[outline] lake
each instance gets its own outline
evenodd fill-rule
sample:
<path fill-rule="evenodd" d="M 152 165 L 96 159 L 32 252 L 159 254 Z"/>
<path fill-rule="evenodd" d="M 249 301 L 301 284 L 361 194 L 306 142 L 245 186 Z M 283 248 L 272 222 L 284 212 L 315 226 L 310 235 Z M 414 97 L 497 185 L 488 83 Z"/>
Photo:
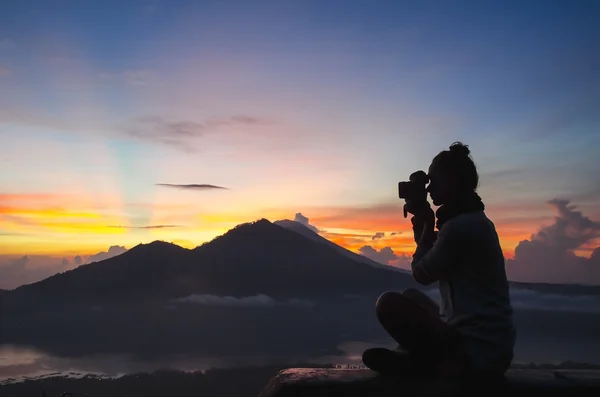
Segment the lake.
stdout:
<path fill-rule="evenodd" d="M 316 352 L 308 352 L 305 356 L 295 355 L 262 356 L 256 355 L 237 356 L 233 355 L 221 356 L 205 356 L 194 354 L 165 354 L 158 356 L 141 356 L 137 354 L 92 354 L 74 357 L 63 357 L 50 354 L 33 347 L 6 345 L 0 345 L 0 383 L 17 381 L 37 377 L 58 374 L 76 377 L 88 374 L 94 374 L 110 377 L 117 377 L 127 374 L 143 372 L 151 372 L 161 369 L 188 371 L 202 371 L 212 368 L 228 368 L 252 365 L 282 364 L 292 366 L 296 363 L 307 362 L 318 364 L 361 365 L 361 354 L 367 347 L 394 347 L 394 343 L 355 341 L 347 341 L 337 345 L 342 354 L 320 354 Z M 553 331 L 533 338 L 526 334 L 517 342 L 515 362 L 525 363 L 534 362 L 557 363 L 563 361 L 574 361 L 600 364 L 600 344 L 597 339 L 581 338 L 565 335 L 559 340 L 553 337 Z"/>

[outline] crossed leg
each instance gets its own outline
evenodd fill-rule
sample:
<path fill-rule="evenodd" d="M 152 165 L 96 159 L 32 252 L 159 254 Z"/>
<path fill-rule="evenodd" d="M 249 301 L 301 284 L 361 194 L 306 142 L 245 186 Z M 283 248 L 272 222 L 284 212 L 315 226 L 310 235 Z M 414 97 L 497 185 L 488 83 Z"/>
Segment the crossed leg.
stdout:
<path fill-rule="evenodd" d="M 440 319 L 438 305 L 423 293 L 415 289 L 408 289 L 402 292 L 386 292 L 379 297 L 376 304 L 376 314 L 383 327 L 405 353 L 379 348 L 369 349 L 363 353 L 363 362 L 370 368 L 381 373 L 392 373 L 407 372 L 413 374 L 452 376 L 461 372 L 464 368 L 466 363 L 465 356 L 460 337 L 456 331 Z"/>

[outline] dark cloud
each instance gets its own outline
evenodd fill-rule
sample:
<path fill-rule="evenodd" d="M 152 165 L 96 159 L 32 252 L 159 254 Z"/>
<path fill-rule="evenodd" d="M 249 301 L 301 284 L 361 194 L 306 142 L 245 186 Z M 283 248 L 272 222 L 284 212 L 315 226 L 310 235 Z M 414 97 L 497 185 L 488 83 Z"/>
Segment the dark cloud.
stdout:
<path fill-rule="evenodd" d="M 521 241 L 516 248 L 514 258 L 507 261 L 507 270 L 509 277 L 515 280 L 533 282 L 565 283 L 600 284 L 600 247 L 594 248 L 590 258 L 579 256 L 574 251 L 592 243 L 600 237 L 600 223 L 585 216 L 566 200 L 555 199 L 548 202 L 558 214 L 551 225 L 543 227 L 528 240 Z"/>
<path fill-rule="evenodd" d="M 370 238 L 373 240 L 381 239 L 381 238 L 385 237 L 385 233 L 383 232 L 377 232 Z"/>
<path fill-rule="evenodd" d="M 393 236 L 398 234 L 398 232 L 393 232 L 389 235 Z"/>
<path fill-rule="evenodd" d="M 132 226 L 112 225 L 107 226 L 111 228 L 132 229 L 154 229 L 171 228 L 175 228 L 182 227 L 179 225 L 158 225 L 138 226 Z"/>
<path fill-rule="evenodd" d="M 309 222 L 309 218 L 305 217 L 302 213 L 299 212 L 295 214 L 295 216 L 294 221 L 300 223 L 316 233 L 320 233 L 320 230 Z"/>
<path fill-rule="evenodd" d="M 119 246 L 115 245 L 109 247 L 108 251 L 104 252 L 100 252 L 96 254 L 88 256 L 85 261 L 85 263 L 98 262 L 116 256 L 121 255 L 128 250 L 123 246 Z"/>
<path fill-rule="evenodd" d="M 223 189 L 228 190 L 228 188 L 209 184 L 174 184 L 162 183 L 158 183 L 157 186 L 161 186 L 166 187 L 179 189 L 186 190 L 206 190 Z"/>

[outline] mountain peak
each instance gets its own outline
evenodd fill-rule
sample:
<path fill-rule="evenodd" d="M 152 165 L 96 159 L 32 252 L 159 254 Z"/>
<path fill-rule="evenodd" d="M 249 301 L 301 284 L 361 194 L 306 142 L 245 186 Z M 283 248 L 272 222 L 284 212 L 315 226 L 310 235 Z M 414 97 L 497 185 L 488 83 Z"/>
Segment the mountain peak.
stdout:
<path fill-rule="evenodd" d="M 225 235 L 249 232 L 254 233 L 258 233 L 273 230 L 278 227 L 266 218 L 262 218 L 255 221 L 239 224 L 228 231 Z"/>
<path fill-rule="evenodd" d="M 121 255 L 130 256 L 136 254 L 156 255 L 160 255 L 173 253 L 179 251 L 185 251 L 186 249 L 178 245 L 168 242 L 160 240 L 156 240 L 149 243 L 141 243 L 132 248 L 123 254 Z"/>

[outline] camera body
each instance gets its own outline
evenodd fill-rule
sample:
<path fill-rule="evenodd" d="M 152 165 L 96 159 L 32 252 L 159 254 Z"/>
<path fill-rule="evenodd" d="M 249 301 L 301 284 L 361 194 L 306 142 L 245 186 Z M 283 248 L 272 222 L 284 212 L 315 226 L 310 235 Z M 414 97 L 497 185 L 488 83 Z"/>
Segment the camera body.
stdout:
<path fill-rule="evenodd" d="M 420 170 L 411 174 L 408 181 L 403 181 L 398 183 L 398 193 L 400 199 L 404 199 L 408 202 L 425 202 L 427 199 L 427 195 L 426 186 L 429 182 L 429 178 L 425 172 Z"/>

